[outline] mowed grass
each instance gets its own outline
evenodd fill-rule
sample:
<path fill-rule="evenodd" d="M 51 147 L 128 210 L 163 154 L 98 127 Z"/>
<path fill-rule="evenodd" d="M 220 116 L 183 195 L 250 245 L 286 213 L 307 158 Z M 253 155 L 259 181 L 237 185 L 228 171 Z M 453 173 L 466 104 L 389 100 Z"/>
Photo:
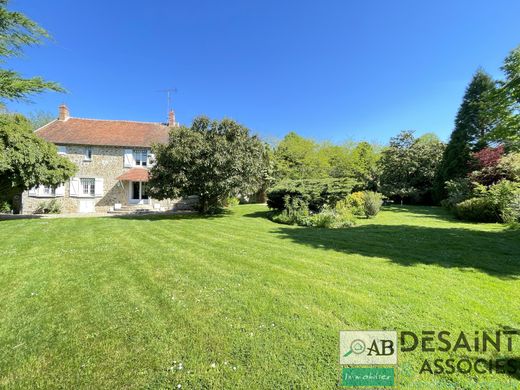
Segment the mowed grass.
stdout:
<path fill-rule="evenodd" d="M 281 226 L 266 219 L 264 205 L 237 206 L 229 215 L 206 218 L 196 216 L 17 220 L 0 222 L 0 388 L 163 388 L 204 389 L 338 388 L 341 369 L 339 362 L 339 331 L 352 329 L 447 330 L 452 332 L 520 328 L 520 233 L 495 224 L 467 224 L 453 220 L 439 208 L 388 207 L 372 220 L 360 219 L 356 228 L 333 230 Z M 424 358 L 511 357 L 511 353 L 422 353 L 417 351 L 399 354 L 398 382 L 402 388 L 519 388 L 519 374 L 430 375 L 418 373 Z M 520 357 L 520 336 L 516 336 L 514 358 Z"/>

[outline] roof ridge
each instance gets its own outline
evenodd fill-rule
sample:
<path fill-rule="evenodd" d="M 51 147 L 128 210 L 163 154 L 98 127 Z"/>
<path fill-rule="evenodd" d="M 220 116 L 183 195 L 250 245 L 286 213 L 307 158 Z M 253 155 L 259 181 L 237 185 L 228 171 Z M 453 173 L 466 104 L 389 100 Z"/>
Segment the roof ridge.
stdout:
<path fill-rule="evenodd" d="M 112 119 L 98 119 L 92 118 L 72 117 L 67 118 L 70 119 L 75 119 L 91 121 L 95 121 L 114 122 L 137 123 L 146 124 L 151 124 L 156 125 L 167 126 L 163 123 L 161 122 L 157 122 L 137 121 L 128 120 Z"/>
<path fill-rule="evenodd" d="M 55 119 L 51 121 L 44 125 L 40 127 L 35 130 L 34 131 L 36 132 L 44 128 L 57 121 L 59 119 Z"/>

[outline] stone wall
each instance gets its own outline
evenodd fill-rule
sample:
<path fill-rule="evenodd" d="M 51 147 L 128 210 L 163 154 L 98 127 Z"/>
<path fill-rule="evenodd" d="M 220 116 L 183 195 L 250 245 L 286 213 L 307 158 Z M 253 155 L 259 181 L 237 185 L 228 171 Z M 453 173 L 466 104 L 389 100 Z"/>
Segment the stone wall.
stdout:
<path fill-rule="evenodd" d="M 57 199 L 61 204 L 63 213 L 74 213 L 79 212 L 80 200 L 91 199 L 95 202 L 95 212 L 106 212 L 113 207 L 115 203 L 119 203 L 124 206 L 129 204 L 130 187 L 128 182 L 120 182 L 116 178 L 131 168 L 124 168 L 124 147 L 92 146 L 92 158 L 89 162 L 84 159 L 85 146 L 77 146 L 67 145 L 67 157 L 78 166 L 78 170 L 74 177 L 85 178 L 103 178 L 103 195 L 99 197 L 70 197 L 70 181 L 65 182 L 64 196 L 54 197 L 40 197 L 30 196 L 27 190 L 22 195 L 22 214 L 32 214 L 42 202 L 53 199 Z M 177 206 L 186 203 L 179 200 L 168 200 L 159 201 L 151 199 L 150 202 L 153 208 L 153 203 L 159 203 L 162 209 L 171 209 Z"/>

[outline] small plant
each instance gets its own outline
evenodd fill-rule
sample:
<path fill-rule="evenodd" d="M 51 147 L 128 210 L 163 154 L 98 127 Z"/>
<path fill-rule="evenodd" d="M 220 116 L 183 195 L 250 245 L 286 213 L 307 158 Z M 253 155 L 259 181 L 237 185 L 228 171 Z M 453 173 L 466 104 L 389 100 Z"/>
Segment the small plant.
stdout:
<path fill-rule="evenodd" d="M 273 214 L 271 218 L 274 222 L 293 225 L 294 224 L 305 225 L 305 221 L 309 214 L 308 205 L 306 202 L 298 198 L 291 198 L 288 194 L 284 198 L 284 209 L 280 212 Z"/>
<path fill-rule="evenodd" d="M 381 207 L 383 202 L 383 198 L 381 194 L 371 191 L 365 191 L 363 195 L 364 201 L 364 213 L 367 218 L 373 217 L 379 213 Z"/>
<path fill-rule="evenodd" d="M 227 207 L 231 208 L 236 206 L 239 205 L 240 201 L 237 197 L 228 197 L 225 201 L 225 207 Z"/>
<path fill-rule="evenodd" d="M 11 205 L 8 201 L 4 200 L 5 201 L 0 201 L 0 213 L 10 213 L 12 209 Z"/>
<path fill-rule="evenodd" d="M 60 202 L 56 199 L 51 199 L 53 200 L 46 201 L 39 203 L 35 211 L 35 213 L 40 214 L 57 214 L 61 213 L 62 209 L 62 206 Z"/>

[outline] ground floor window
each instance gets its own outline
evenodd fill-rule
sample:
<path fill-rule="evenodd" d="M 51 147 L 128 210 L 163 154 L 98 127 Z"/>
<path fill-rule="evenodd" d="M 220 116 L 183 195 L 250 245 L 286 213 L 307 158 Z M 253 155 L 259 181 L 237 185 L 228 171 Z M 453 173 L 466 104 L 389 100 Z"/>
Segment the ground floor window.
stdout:
<path fill-rule="evenodd" d="M 93 178 L 82 178 L 80 179 L 82 195 L 94 196 L 95 194 L 95 179 Z"/>

